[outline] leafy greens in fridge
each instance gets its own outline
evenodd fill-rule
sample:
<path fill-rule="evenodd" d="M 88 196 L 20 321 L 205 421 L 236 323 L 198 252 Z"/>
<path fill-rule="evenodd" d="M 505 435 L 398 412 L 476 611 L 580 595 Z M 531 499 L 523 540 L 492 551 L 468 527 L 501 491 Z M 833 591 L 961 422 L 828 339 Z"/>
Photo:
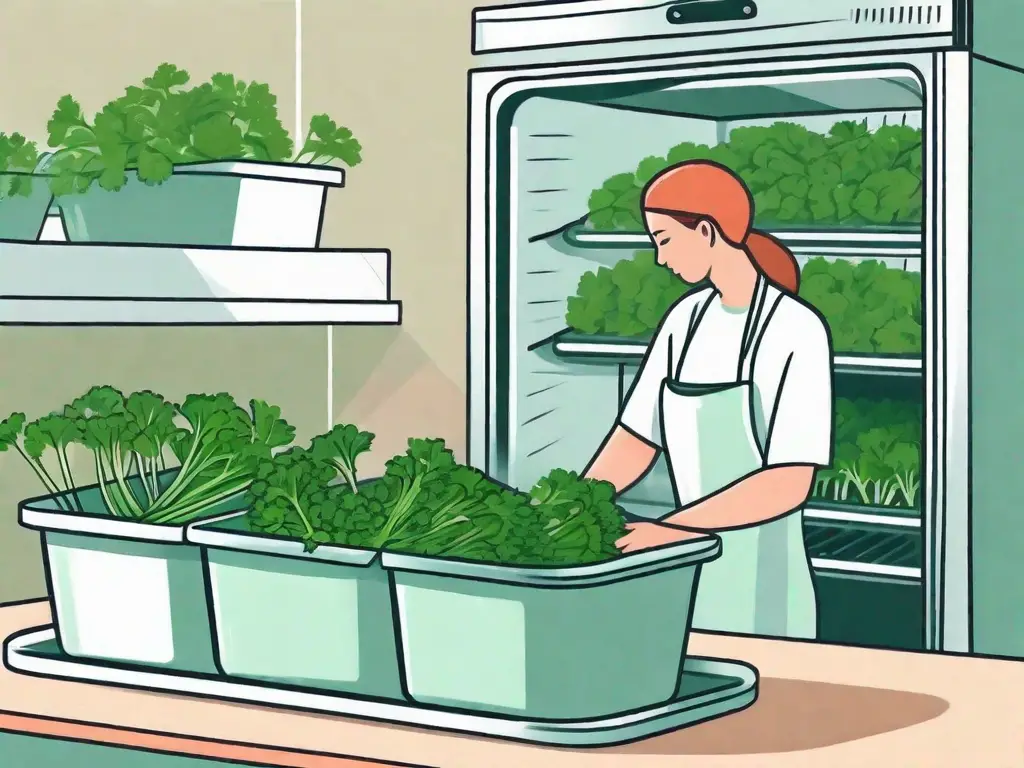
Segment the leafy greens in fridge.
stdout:
<path fill-rule="evenodd" d="M 835 447 L 833 467 L 817 472 L 812 496 L 824 501 L 853 503 L 865 505 L 915 508 L 919 506 L 920 472 L 920 448 L 922 436 L 922 415 L 920 405 L 905 401 L 837 398 L 835 410 Z"/>
<path fill-rule="evenodd" d="M 831 260 L 816 256 L 801 268 L 800 295 L 823 314 L 831 330 L 836 353 L 905 354 L 920 353 L 922 312 L 920 274 L 886 266 L 875 259 L 855 263 L 841 259 Z M 576 295 L 567 300 L 566 324 L 581 333 L 638 338 L 651 336 L 670 307 L 691 288 L 656 262 L 652 251 L 640 251 L 633 257 L 582 275 Z"/>
<path fill-rule="evenodd" d="M 216 73 L 209 81 L 190 87 L 189 73 L 167 62 L 139 84 L 128 87 L 122 95 L 108 103 L 89 121 L 79 102 L 69 94 L 61 97 L 47 126 L 49 146 L 53 148 L 51 189 L 56 196 L 84 192 L 94 184 L 108 191 L 119 190 L 126 184 L 129 170 L 149 186 L 167 181 L 178 164 L 240 159 L 274 162 L 313 163 L 336 160 L 353 167 L 361 162 L 361 146 L 349 130 L 322 113 L 312 117 L 303 142 L 298 151 L 278 115 L 277 99 L 267 84 L 242 81 L 227 73 Z"/>
<path fill-rule="evenodd" d="M 571 328 L 587 334 L 603 334 L 627 337 L 643 336 L 654 331 L 669 308 L 691 288 L 667 269 L 657 265 L 653 251 L 639 251 L 631 258 L 622 259 L 612 267 L 600 267 L 596 271 L 585 273 L 580 279 L 577 295 L 568 298 L 566 321 Z"/>
<path fill-rule="evenodd" d="M 920 222 L 922 201 L 922 150 L 920 130 L 903 125 L 884 125 L 871 132 L 865 122 L 840 121 L 824 136 L 795 123 L 780 121 L 768 126 L 735 127 L 730 133 L 728 141 L 712 146 L 684 142 L 670 149 L 665 156 L 649 156 L 640 161 L 635 171 L 613 175 L 591 194 L 588 202 L 590 226 L 598 230 L 644 231 L 639 194 L 646 183 L 662 169 L 680 162 L 704 159 L 718 162 L 738 173 L 753 193 L 758 226 L 826 225 L 888 225 Z"/>
<path fill-rule="evenodd" d="M 800 295 L 823 314 L 830 328 L 835 352 L 878 354 L 920 354 L 922 338 L 922 303 L 920 274 L 890 267 L 876 260 L 866 260 L 856 263 L 841 259 L 829 261 L 821 256 L 809 260 L 801 269 Z"/>

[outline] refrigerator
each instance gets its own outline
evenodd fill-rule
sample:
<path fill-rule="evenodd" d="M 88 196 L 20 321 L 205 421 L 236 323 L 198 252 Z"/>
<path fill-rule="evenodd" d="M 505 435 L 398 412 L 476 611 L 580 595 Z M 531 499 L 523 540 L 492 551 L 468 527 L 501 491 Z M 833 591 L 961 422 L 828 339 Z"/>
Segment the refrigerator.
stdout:
<path fill-rule="evenodd" d="M 758 211 L 755 225 L 784 240 L 802 265 L 801 294 L 824 314 L 833 335 L 836 421 L 834 465 L 820 472 L 801 516 L 817 591 L 820 641 L 855 645 L 1024 657 L 1024 581 L 1016 574 L 1024 556 L 1024 465 L 1018 437 L 1024 429 L 1022 331 L 1016 285 L 1024 278 L 1022 161 L 1009 150 L 1024 110 L 1024 54 L 1009 30 L 1021 28 L 1024 12 L 998 4 L 947 0 L 921 5 L 820 0 L 813 2 L 578 0 L 487 7 L 473 13 L 474 67 L 469 75 L 468 282 L 468 441 L 470 462 L 515 487 L 527 488 L 552 467 L 583 470 L 612 426 L 659 318 L 683 289 L 659 272 L 638 209 L 638 191 L 653 172 L 676 160 L 707 156 L 734 167 L 752 189 Z M 662 459 L 651 473 L 620 500 L 631 514 L 655 518 L 671 513 L 674 499 Z"/>

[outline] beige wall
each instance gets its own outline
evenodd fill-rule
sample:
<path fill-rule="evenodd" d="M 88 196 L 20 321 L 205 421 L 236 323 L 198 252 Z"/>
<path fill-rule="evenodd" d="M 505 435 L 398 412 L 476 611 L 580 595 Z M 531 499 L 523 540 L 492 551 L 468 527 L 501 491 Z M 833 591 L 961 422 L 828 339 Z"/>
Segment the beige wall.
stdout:
<path fill-rule="evenodd" d="M 302 99 L 305 118 L 322 110 L 353 130 L 364 146 L 364 163 L 349 173 L 348 187 L 331 193 L 322 245 L 391 247 L 394 295 L 405 303 L 402 328 L 338 327 L 334 331 L 333 411 L 337 420 L 353 421 L 378 434 L 376 448 L 363 470 L 375 471 L 413 435 L 442 436 L 462 454 L 465 439 L 465 171 L 466 71 L 469 66 L 471 0 L 302 0 Z M 269 83 L 278 96 L 282 119 L 292 129 L 295 99 L 295 0 L 4 0 L 0 14 L 0 131 L 21 131 L 45 143 L 45 124 L 59 96 L 72 92 L 90 112 L 165 61 L 176 63 L 199 80 L 219 70 Z M 326 328 L 122 329 L 0 328 L 0 350 L 7 368 L 0 380 L 0 410 L 42 415 L 94 384 L 110 383 L 129 390 L 147 386 L 177 399 L 190 391 L 228 391 L 243 399 L 262 397 L 280 405 L 305 439 L 327 424 Z M 0 602 L 34 596 L 44 591 L 37 537 L 16 525 L 16 501 L 41 491 L 17 455 L 0 454 Z"/>

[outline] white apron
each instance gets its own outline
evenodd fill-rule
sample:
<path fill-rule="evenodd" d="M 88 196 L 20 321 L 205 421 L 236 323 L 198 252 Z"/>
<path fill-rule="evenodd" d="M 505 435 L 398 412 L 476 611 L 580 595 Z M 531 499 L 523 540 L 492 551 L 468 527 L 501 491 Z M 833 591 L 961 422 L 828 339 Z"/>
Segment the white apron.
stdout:
<path fill-rule="evenodd" d="M 782 293 L 759 277 L 748 316 L 737 367 L 737 381 L 696 385 L 676 381 L 690 341 L 716 292 L 697 310 L 689 329 L 677 371 L 669 370 L 660 390 L 663 443 L 677 503 L 681 509 L 711 495 L 763 467 L 764 455 L 757 437 L 752 370 L 759 340 Z M 701 568 L 692 626 L 699 630 L 810 639 L 817 636 L 816 600 L 802 529 L 802 510 L 750 528 L 721 532 L 722 556 Z"/>

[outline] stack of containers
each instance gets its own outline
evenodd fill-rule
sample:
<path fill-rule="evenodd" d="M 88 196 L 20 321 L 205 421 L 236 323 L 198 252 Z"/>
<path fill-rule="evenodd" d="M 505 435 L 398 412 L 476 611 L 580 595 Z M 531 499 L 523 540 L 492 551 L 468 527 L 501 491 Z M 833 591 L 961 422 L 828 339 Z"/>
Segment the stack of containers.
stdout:
<path fill-rule="evenodd" d="M 685 659 L 692 604 L 701 564 L 720 556 L 720 540 L 712 536 L 588 565 L 559 568 L 506 566 L 324 545 L 309 553 L 300 542 L 249 532 L 240 513 L 190 525 L 185 538 L 203 547 L 217 659 L 221 674 L 285 686 L 536 720 L 569 721 L 607 717 L 663 704 L 676 697 Z M 630 664 L 608 664 L 626 647 L 630 648 Z"/>
<path fill-rule="evenodd" d="M 59 645 L 67 655 L 122 664 L 225 677 L 313 692 L 551 722 L 599 719 L 659 706 L 677 697 L 686 656 L 693 600 L 702 564 L 720 556 L 720 539 L 711 536 L 587 565 L 560 568 L 511 566 L 325 545 L 308 552 L 301 541 L 251 532 L 238 502 L 223 504 L 218 514 L 184 527 L 152 525 L 106 516 L 97 485 L 76 490 L 86 514 L 68 514 L 54 495 L 21 503 L 21 524 L 42 531 Z M 610 664 L 626 647 L 630 648 L 630 664 Z"/>

